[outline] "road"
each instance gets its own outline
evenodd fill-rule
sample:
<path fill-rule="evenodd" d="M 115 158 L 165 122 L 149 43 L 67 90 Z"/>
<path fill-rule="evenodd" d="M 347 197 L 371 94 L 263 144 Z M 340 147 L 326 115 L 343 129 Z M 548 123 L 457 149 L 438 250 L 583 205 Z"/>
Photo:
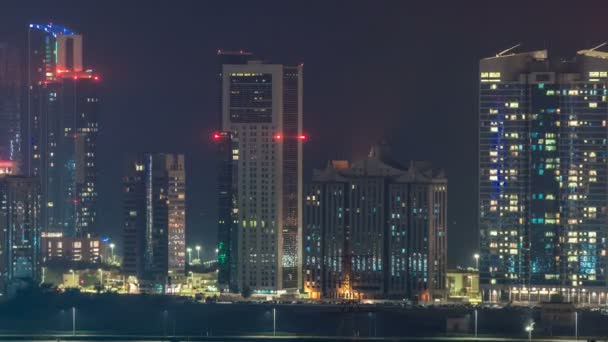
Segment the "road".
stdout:
<path fill-rule="evenodd" d="M 241 336 L 214 336 L 210 337 L 202 336 L 171 336 L 167 337 L 157 336 L 115 335 L 79 335 L 75 336 L 67 335 L 0 335 L 0 341 L 5 342 L 21 342 L 25 341 L 48 342 L 57 342 L 61 341 L 78 342 L 108 342 L 121 341 L 144 342 L 165 342 L 214 341 L 232 341 L 236 342 L 243 341 L 269 341 L 273 340 L 284 341 L 338 341 L 350 341 L 354 340 L 361 341 L 443 341 L 449 342 L 468 341 L 495 341 L 502 342 L 519 341 L 523 342 L 529 340 L 525 338 L 521 339 L 513 338 L 491 337 L 466 337 L 462 336 L 456 337 L 393 337 L 379 338 L 357 337 L 315 336 L 261 336 L 257 335 Z M 549 342 L 553 341 L 566 342 L 575 342 L 578 340 L 563 338 L 549 339 L 532 339 L 537 342 Z M 577 341 L 583 341 L 586 340 L 582 338 Z M 602 341 L 598 339 L 593 339 L 596 341 Z"/>

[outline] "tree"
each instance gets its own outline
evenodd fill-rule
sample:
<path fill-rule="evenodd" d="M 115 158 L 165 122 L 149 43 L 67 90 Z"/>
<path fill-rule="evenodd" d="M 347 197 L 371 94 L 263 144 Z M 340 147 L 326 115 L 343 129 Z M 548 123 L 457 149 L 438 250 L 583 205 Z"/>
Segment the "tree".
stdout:
<path fill-rule="evenodd" d="M 242 297 L 246 299 L 252 296 L 252 292 L 251 288 L 247 285 L 244 285 L 244 286 L 241 292 Z"/>

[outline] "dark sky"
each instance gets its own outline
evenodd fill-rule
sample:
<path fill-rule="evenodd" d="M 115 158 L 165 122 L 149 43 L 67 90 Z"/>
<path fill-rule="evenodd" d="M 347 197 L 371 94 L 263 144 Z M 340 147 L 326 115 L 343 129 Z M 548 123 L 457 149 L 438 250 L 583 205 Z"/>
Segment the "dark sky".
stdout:
<path fill-rule="evenodd" d="M 103 114 L 100 120 L 99 158 L 100 232 L 120 240 L 121 212 L 120 184 L 124 157 L 130 153 L 149 151 L 183 152 L 187 155 L 188 197 L 187 225 L 189 244 L 203 243 L 205 251 L 213 251 L 216 240 L 216 183 L 213 149 L 208 137 L 216 124 L 215 53 L 218 48 L 247 49 L 267 59 L 281 63 L 304 63 L 304 123 L 310 139 L 305 148 L 305 179 L 309 179 L 312 168 L 323 167 L 329 158 L 361 158 L 373 143 L 385 137 L 392 141 L 395 157 L 404 162 L 411 159 L 428 160 L 447 170 L 449 181 L 449 265 L 470 263 L 477 244 L 476 178 L 477 174 L 477 62 L 521 41 L 524 49 L 548 48 L 554 53 L 570 55 L 608 39 L 607 4 L 585 2 L 523 1 L 498 2 L 494 1 L 390 1 L 133 1 L 21 1 L 3 0 L 0 6 L 0 41 L 7 40 L 23 44 L 26 25 L 31 22 L 52 22 L 69 27 L 84 34 L 85 64 L 99 70 L 103 81 Z"/>

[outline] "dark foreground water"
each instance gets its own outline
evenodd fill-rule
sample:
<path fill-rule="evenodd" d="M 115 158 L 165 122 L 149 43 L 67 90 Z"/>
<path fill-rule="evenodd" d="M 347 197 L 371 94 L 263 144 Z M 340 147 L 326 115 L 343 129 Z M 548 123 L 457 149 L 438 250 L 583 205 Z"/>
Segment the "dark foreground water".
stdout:
<path fill-rule="evenodd" d="M 473 331 L 473 321 L 460 332 L 449 332 L 446 328 L 446 321 L 451 317 L 459 317 L 473 313 L 471 308 L 414 308 L 367 306 L 286 305 L 254 304 L 202 304 L 159 296 L 94 295 L 65 294 L 24 295 L 18 299 L 0 304 L 0 333 L 25 334 L 72 333 L 73 324 L 72 307 L 75 307 L 76 329 L 78 334 L 108 334 L 154 336 L 174 335 L 197 337 L 272 335 L 275 324 L 277 336 L 313 336 L 354 338 L 359 337 L 392 337 L 465 336 Z M 525 338 L 524 325 L 531 319 L 538 320 L 538 311 L 526 308 L 510 308 L 506 309 L 480 309 L 478 316 L 478 331 L 480 335 L 513 338 Z M 608 317 L 596 312 L 585 311 L 579 314 L 579 336 L 608 336 Z M 536 337 L 556 335 L 574 335 L 572 329 L 545 331 L 540 326 L 533 332 Z M 273 321 L 273 309 L 277 311 Z"/>

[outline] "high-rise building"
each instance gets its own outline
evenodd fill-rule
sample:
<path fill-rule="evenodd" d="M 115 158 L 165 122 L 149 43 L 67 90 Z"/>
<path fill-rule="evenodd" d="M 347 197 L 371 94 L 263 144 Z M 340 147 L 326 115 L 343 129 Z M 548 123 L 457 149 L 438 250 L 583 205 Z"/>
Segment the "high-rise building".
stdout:
<path fill-rule="evenodd" d="M 279 290 L 300 289 L 302 285 L 301 231 L 302 211 L 302 144 L 306 137 L 302 132 L 302 79 L 303 69 L 302 65 L 292 67 L 261 62 L 248 53 L 226 53 L 220 51 L 221 75 L 221 131 L 214 133 L 213 138 L 218 142 L 220 154 L 219 257 L 221 282 L 229 281 L 233 290 L 249 288 L 255 291 L 274 292 Z"/>
<path fill-rule="evenodd" d="M 123 181 L 124 211 L 124 232 L 123 269 L 127 274 L 136 276 L 140 279 L 154 281 L 165 286 L 168 276 L 183 276 L 185 272 L 185 217 L 186 213 L 185 200 L 185 173 L 184 156 L 180 154 L 172 154 L 156 153 L 144 155 L 129 161 L 127 175 Z"/>
<path fill-rule="evenodd" d="M 19 287 L 19 281 L 35 281 L 39 279 L 40 273 L 40 235 L 41 231 L 40 210 L 40 188 L 37 178 L 20 176 L 1 176 L 0 181 L 0 291 L 4 296 L 11 288 Z"/>
<path fill-rule="evenodd" d="M 23 97 L 22 68 L 19 50 L 4 43 L 0 43 L 0 162 L 4 167 L 0 166 L 0 174 L 9 173 L 19 174 L 19 166 L 21 162 L 21 102 Z"/>
<path fill-rule="evenodd" d="M 582 49 L 575 57 L 550 59 L 547 50 L 519 53 L 504 52 L 480 61 L 479 126 L 479 176 L 480 280 L 485 300 L 547 300 L 550 294 L 560 292 L 573 301 L 571 294 L 595 293 L 599 296 L 606 296 L 606 233 L 608 225 L 608 151 L 606 123 L 608 119 L 608 53 Z"/>
<path fill-rule="evenodd" d="M 175 274 L 185 274 L 186 258 L 186 197 L 186 187 L 184 154 L 167 154 L 165 157 L 165 166 L 167 171 L 168 181 L 168 191 L 167 195 L 168 201 L 168 264 L 169 272 Z"/>
<path fill-rule="evenodd" d="M 353 299 L 376 298 L 409 298 L 427 301 L 445 296 L 447 237 L 447 180 L 443 171 L 433 169 L 429 163 L 413 162 L 406 168 L 393 160 L 385 143 L 373 147 L 368 157 L 351 165 L 346 161 L 333 161 L 323 170 L 315 170 L 312 183 L 306 186 L 304 212 L 304 290 L 313 298 L 332 298 Z"/>
<path fill-rule="evenodd" d="M 90 69 L 84 69 L 82 54 L 82 36 L 66 28 L 51 24 L 45 25 L 31 24 L 28 31 L 27 58 L 27 98 L 25 112 L 25 123 L 22 128 L 24 157 L 23 172 L 29 175 L 39 177 L 41 181 L 42 209 L 42 219 L 44 231 L 61 232 L 66 236 L 83 236 L 92 231 L 96 220 L 97 189 L 96 184 L 96 144 L 98 129 L 99 95 L 99 76 Z"/>
<path fill-rule="evenodd" d="M 236 162 L 234 158 L 238 158 L 238 154 L 233 157 L 232 140 L 231 132 L 215 132 L 212 137 L 217 146 L 218 173 L 218 282 L 223 290 L 228 289 L 234 291 L 238 290 L 237 277 L 237 227 L 235 223 L 237 219 L 236 203 L 236 182 L 232 182 L 236 176 Z M 218 50 L 217 81 L 218 114 L 217 127 L 221 127 L 223 120 L 223 64 L 245 64 L 252 56 L 251 52 L 239 51 L 226 51 Z"/>

